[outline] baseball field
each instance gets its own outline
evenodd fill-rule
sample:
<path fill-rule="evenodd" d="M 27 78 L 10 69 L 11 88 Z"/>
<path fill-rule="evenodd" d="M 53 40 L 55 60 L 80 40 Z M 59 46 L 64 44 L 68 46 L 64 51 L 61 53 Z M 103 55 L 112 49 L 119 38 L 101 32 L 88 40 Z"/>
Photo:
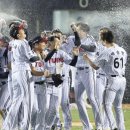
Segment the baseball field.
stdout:
<path fill-rule="evenodd" d="M 76 108 L 71 108 L 72 122 L 73 120 L 72 126 L 72 130 L 82 130 L 82 125 L 80 121 L 78 113 Z M 126 130 L 130 130 L 130 104 L 127 104 L 123 105 L 123 110 L 125 118 L 125 122 Z M 95 127 L 94 120 L 92 110 L 91 108 L 86 109 L 88 110 L 89 117 L 92 124 L 95 129 Z M 63 121 L 62 114 L 61 110 L 60 113 L 62 121 Z"/>
<path fill-rule="evenodd" d="M 72 129 L 70 130 L 82 130 L 82 125 L 80 121 L 77 109 L 75 106 L 75 105 L 72 107 L 71 108 L 72 122 L 73 122 L 72 125 Z M 125 118 L 125 122 L 126 130 L 130 130 L 130 104 L 127 104 L 123 105 L 123 110 Z M 89 108 L 87 109 L 90 120 L 94 128 L 95 128 L 94 120 L 92 110 L 93 109 Z M 63 125 L 62 111 L 60 109 L 60 114 L 62 122 Z M 0 129 L 2 124 L 2 119 L 0 116 Z"/>

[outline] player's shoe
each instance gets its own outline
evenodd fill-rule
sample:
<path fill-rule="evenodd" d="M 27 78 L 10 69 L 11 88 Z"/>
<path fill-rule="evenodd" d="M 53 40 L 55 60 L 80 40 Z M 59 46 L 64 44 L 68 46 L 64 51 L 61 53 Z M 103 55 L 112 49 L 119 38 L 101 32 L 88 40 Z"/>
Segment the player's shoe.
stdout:
<path fill-rule="evenodd" d="M 87 128 L 85 128 L 84 125 L 82 130 L 87 130 L 89 129 Z M 90 129 L 89 127 L 90 130 L 94 130 L 92 126 L 91 127 Z"/>
<path fill-rule="evenodd" d="M 62 124 L 58 125 L 57 124 L 57 129 L 55 130 L 62 130 Z"/>
<path fill-rule="evenodd" d="M 51 129 L 52 130 L 62 130 L 62 124 L 58 125 L 54 124 Z"/>
<path fill-rule="evenodd" d="M 116 128 L 112 129 L 115 130 L 119 130 Z"/>
<path fill-rule="evenodd" d="M 98 129 L 94 129 L 97 130 L 104 130 L 101 128 L 96 128 Z"/>
<path fill-rule="evenodd" d="M 51 130 L 56 130 L 56 124 L 54 124 L 51 128 Z"/>

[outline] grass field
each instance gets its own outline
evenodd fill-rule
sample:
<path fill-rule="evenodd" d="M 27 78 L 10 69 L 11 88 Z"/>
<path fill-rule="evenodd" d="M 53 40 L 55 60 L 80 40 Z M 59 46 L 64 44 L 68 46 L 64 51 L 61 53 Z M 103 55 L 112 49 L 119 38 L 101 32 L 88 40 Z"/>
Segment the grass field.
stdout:
<path fill-rule="evenodd" d="M 73 122 L 72 125 L 72 129 L 70 130 L 82 130 L 82 125 L 79 118 L 78 112 L 76 108 L 71 108 L 72 122 Z M 130 130 L 130 104 L 128 105 L 123 105 L 123 110 L 125 118 L 125 122 L 126 130 Z M 91 122 L 95 129 L 94 119 L 93 116 L 92 109 L 88 108 L 90 109 L 87 109 L 89 117 Z M 60 114 L 62 122 L 63 125 L 63 122 L 62 113 L 60 109 Z M 2 122 L 2 118 L 0 118 L 0 127 L 1 129 Z"/>
<path fill-rule="evenodd" d="M 82 130 L 82 124 L 81 124 L 77 110 L 77 109 L 72 108 L 71 110 L 72 120 L 73 124 L 72 122 L 72 130 Z M 125 105 L 124 104 L 123 109 L 125 120 L 125 122 L 126 130 L 130 130 L 130 105 Z M 94 119 L 93 116 L 92 109 L 86 109 L 88 110 L 88 114 L 91 122 L 95 129 Z M 62 114 L 61 110 L 60 113 L 62 122 L 63 121 Z"/>

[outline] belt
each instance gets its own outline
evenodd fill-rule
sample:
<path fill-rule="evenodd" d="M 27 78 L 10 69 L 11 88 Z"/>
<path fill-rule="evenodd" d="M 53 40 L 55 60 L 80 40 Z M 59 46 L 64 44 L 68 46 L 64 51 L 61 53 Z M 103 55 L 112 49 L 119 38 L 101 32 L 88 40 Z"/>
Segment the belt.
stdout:
<path fill-rule="evenodd" d="M 47 82 L 47 84 L 51 85 L 55 85 L 54 82 Z"/>
<path fill-rule="evenodd" d="M 105 76 L 105 74 L 99 73 L 99 75 Z"/>
<path fill-rule="evenodd" d="M 77 67 L 78 70 L 82 70 L 89 69 L 89 67 Z"/>
<path fill-rule="evenodd" d="M 38 81 L 40 82 L 35 82 L 35 84 L 41 85 L 45 83 L 45 81 Z"/>
<path fill-rule="evenodd" d="M 120 75 L 111 75 L 111 77 L 118 77 Z M 122 77 L 125 77 L 125 75 L 122 75 Z"/>

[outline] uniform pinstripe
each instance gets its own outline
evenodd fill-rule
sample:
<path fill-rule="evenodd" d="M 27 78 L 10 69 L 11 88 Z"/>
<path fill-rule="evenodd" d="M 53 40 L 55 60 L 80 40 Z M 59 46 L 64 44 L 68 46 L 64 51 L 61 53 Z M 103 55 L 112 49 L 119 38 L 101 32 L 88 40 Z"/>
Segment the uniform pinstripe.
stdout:
<path fill-rule="evenodd" d="M 32 130 L 43 130 L 44 126 L 44 121 L 46 110 L 46 87 L 45 83 L 41 84 L 43 85 L 35 84 L 35 82 L 45 81 L 45 77 L 43 76 L 33 76 L 34 84 L 35 87 L 34 92 L 34 99 L 32 113 L 31 126 L 32 124 Z M 32 64 L 35 69 L 40 72 L 41 71 L 43 72 L 45 68 L 44 67 L 44 63 L 41 59 L 41 61 L 39 60 Z"/>
<path fill-rule="evenodd" d="M 96 73 L 96 95 L 98 103 L 100 109 L 100 113 L 102 117 L 102 124 L 104 129 L 108 129 L 109 127 L 109 123 L 103 108 L 103 98 L 106 85 L 107 84 L 106 75 L 101 68 L 97 70 Z M 105 46 L 104 47 L 101 43 L 97 43 L 96 55 L 98 56 L 106 49 Z"/>
<path fill-rule="evenodd" d="M 34 56 L 26 40 L 14 40 L 12 44 L 12 56 L 13 60 L 12 67 L 12 73 L 13 91 L 13 98 L 12 102 L 11 107 L 7 116 L 4 123 L 3 128 L 7 130 L 15 129 L 15 128 L 19 127 L 23 130 L 27 130 L 29 126 L 31 109 L 31 96 L 30 89 L 32 80 L 32 76 L 30 70 L 30 68 L 29 59 Z M 22 109 L 23 113 L 20 113 L 24 115 L 20 122 L 19 121 L 19 117 L 21 117 L 19 111 L 21 108 L 22 105 Z"/>
<path fill-rule="evenodd" d="M 86 109 L 85 104 L 83 100 L 83 94 L 85 90 L 86 92 L 88 97 L 91 103 L 93 110 L 96 126 L 97 128 L 101 126 L 101 117 L 100 117 L 98 105 L 95 98 L 95 89 L 96 81 L 95 83 L 96 78 L 96 74 L 94 70 L 87 64 L 85 62 L 82 57 L 82 56 L 85 51 L 81 48 L 80 49 L 80 55 L 79 53 L 78 61 L 76 65 L 77 69 L 76 81 L 75 92 L 76 101 L 80 117 L 81 121 L 83 124 L 85 130 L 90 130 L 92 129 L 92 125 L 90 123 L 88 115 Z M 88 35 L 87 36 L 87 37 L 83 39 L 81 39 L 81 45 L 92 45 L 96 46 L 96 43 L 93 37 Z M 68 39 L 68 45 L 69 51 L 74 45 L 74 37 L 72 36 L 71 35 Z M 95 52 L 88 52 L 88 54 L 94 61 L 95 57 Z"/>
<path fill-rule="evenodd" d="M 59 89 L 60 85 L 59 87 L 55 87 L 54 85 L 50 85 L 49 82 L 52 82 L 52 79 L 51 78 L 47 80 L 48 84 L 47 93 L 47 108 L 48 108 L 45 118 L 45 126 L 46 124 L 45 128 L 46 130 L 50 130 L 53 124 L 56 117 L 56 112 L 57 108 L 59 105 L 59 99 L 60 87 Z M 61 50 L 58 50 L 46 64 L 47 69 L 52 73 L 58 73 L 62 74 L 62 67 L 61 69 L 57 69 L 63 66 L 63 62 L 70 63 L 72 59 L 68 54 Z"/>

